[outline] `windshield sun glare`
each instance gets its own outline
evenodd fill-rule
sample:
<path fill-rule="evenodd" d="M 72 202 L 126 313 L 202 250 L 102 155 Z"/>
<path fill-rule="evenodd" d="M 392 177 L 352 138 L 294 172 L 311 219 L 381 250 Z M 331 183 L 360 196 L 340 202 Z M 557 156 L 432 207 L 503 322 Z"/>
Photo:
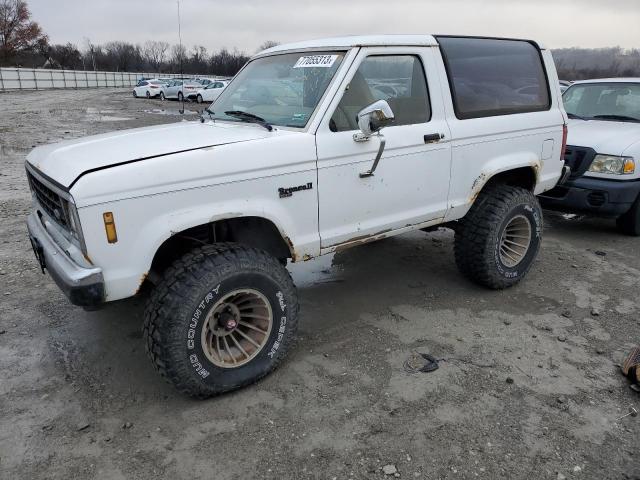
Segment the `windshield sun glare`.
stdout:
<path fill-rule="evenodd" d="M 300 52 L 262 57 L 250 62 L 237 76 L 208 110 L 214 113 L 216 119 L 232 121 L 260 121 L 269 125 L 304 128 L 307 124 L 344 58 L 344 52 Z M 224 112 L 244 112 L 250 115 L 229 115 Z"/>

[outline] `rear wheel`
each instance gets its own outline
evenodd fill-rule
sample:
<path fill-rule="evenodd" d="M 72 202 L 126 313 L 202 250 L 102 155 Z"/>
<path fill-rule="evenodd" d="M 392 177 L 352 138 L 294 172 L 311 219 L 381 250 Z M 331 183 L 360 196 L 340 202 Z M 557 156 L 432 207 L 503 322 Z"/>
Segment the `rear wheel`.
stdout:
<path fill-rule="evenodd" d="M 540 245 L 542 229 L 542 213 L 538 201 L 533 193 L 523 188 L 504 185 L 493 185 L 481 193 L 465 217 L 460 221 L 455 233 L 455 257 L 458 268 L 466 277 L 479 284 L 495 289 L 504 289 L 517 283 L 526 275 L 537 255 Z"/>
<path fill-rule="evenodd" d="M 640 236 L 640 197 L 638 197 L 628 212 L 619 217 L 616 221 L 619 231 L 627 235 L 634 236 Z"/>
<path fill-rule="evenodd" d="M 149 99 L 150 99 L 151 96 L 149 91 L 147 91 L 146 94 L 146 98 Z"/>
<path fill-rule="evenodd" d="M 203 104 L 203 98 L 201 94 L 198 94 L 197 97 L 197 103 L 201 104 L 202 102 Z"/>
<path fill-rule="evenodd" d="M 219 244 L 201 247 L 185 255 L 168 269 L 146 305 L 144 330 L 147 352 L 159 373 L 183 393 L 199 398 L 204 398 L 251 384 L 268 374 L 282 361 L 293 338 L 297 325 L 298 304 L 296 291 L 288 271 L 274 258 L 263 251 L 234 244 Z"/>

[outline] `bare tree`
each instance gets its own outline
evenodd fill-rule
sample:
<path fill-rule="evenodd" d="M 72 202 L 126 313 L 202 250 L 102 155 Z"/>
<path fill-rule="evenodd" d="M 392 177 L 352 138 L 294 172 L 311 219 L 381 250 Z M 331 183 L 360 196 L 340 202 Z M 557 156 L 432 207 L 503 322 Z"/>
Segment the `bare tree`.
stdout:
<path fill-rule="evenodd" d="M 84 41 L 85 46 L 85 50 L 83 53 L 83 69 L 85 69 L 85 63 L 87 60 L 90 64 L 91 68 L 95 71 L 97 70 L 96 60 L 97 54 L 97 47 L 93 44 L 89 38 L 85 38 Z"/>
<path fill-rule="evenodd" d="M 128 71 L 131 67 L 139 65 L 141 63 L 142 57 L 139 46 L 120 41 L 108 42 L 104 47 L 106 54 L 109 58 L 112 68 L 118 71 Z"/>
<path fill-rule="evenodd" d="M 46 52 L 46 48 L 48 43 L 48 38 L 43 32 L 38 23 L 31 21 L 31 14 L 25 1 L 21 0 L 0 0 L 0 60 L 6 61 L 11 59 L 20 51 L 27 50 L 38 50 L 40 54 Z"/>
<path fill-rule="evenodd" d="M 151 41 L 146 41 L 142 50 L 144 57 L 148 64 L 153 68 L 155 72 L 159 72 L 161 67 L 164 62 L 166 54 L 169 49 L 169 46 L 168 42 L 151 40 Z"/>
<path fill-rule="evenodd" d="M 184 64 L 186 59 L 186 48 L 180 44 L 176 44 L 171 47 L 171 62 L 173 67 L 177 72 L 181 67 L 184 68 Z"/>
<path fill-rule="evenodd" d="M 280 42 L 275 41 L 271 40 L 266 40 L 268 41 L 263 42 L 256 51 L 256 53 L 273 47 L 280 45 Z"/>

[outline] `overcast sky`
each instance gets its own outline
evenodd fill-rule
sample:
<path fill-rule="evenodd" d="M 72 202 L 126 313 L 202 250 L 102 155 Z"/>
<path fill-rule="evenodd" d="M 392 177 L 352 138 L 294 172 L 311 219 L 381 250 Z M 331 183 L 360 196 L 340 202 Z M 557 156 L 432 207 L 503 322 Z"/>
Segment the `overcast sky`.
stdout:
<path fill-rule="evenodd" d="M 344 0 L 180 0 L 184 46 L 203 45 L 211 51 L 226 47 L 253 53 L 264 40 L 274 40 L 282 43 L 337 35 L 375 33 L 438 33 L 532 38 L 551 48 L 576 46 L 587 47 L 621 46 L 627 48 L 640 48 L 640 0 Z M 151 38 L 177 44 L 177 0 L 27 0 L 35 20 L 39 22 L 53 43 L 73 42 L 82 47 L 85 37 L 98 44 L 118 39 L 140 44 Z"/>

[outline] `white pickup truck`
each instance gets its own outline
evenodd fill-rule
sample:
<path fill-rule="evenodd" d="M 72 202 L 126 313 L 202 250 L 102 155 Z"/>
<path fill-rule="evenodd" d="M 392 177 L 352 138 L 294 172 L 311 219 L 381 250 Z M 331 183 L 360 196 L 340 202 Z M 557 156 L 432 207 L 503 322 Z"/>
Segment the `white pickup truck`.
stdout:
<path fill-rule="evenodd" d="M 623 233 L 634 236 L 640 236 L 640 167 L 637 163 L 640 158 L 640 78 L 610 78 L 575 82 L 564 92 L 564 103 L 569 119 L 569 130 L 568 143 L 565 153 L 565 162 L 571 171 L 567 181 L 541 196 L 542 207 L 550 209 L 591 214 L 604 217 L 615 218 L 619 230 Z"/>
<path fill-rule="evenodd" d="M 36 257 L 74 304 L 89 307 L 135 295 L 145 286 L 153 287 L 143 319 L 147 350 L 158 371 L 184 393 L 201 398 L 246 385 L 268 374 L 283 358 L 295 332 L 298 315 L 297 293 L 285 265 L 413 230 L 445 225 L 455 229 L 455 261 L 465 277 L 491 288 L 507 288 L 524 277 L 536 256 L 541 242 L 542 216 L 536 195 L 554 187 L 562 174 L 566 120 L 551 52 L 528 40 L 418 35 L 338 37 L 278 46 L 261 52 L 251 59 L 198 121 L 127 130 L 35 148 L 27 157 L 26 169 L 35 202 L 27 224 Z"/>

